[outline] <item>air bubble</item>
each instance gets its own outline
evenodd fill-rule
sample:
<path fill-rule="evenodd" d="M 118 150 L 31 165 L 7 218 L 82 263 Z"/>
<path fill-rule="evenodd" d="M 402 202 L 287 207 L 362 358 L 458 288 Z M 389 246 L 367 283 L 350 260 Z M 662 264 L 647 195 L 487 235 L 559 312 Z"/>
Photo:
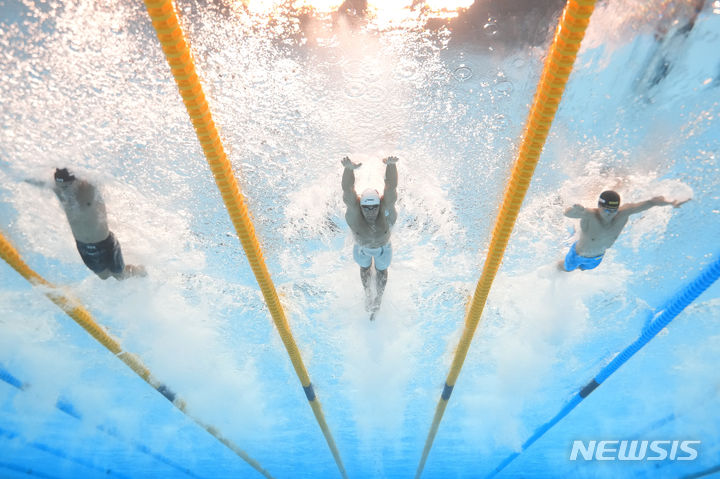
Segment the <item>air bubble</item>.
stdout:
<path fill-rule="evenodd" d="M 486 36 L 492 38 L 496 36 L 498 32 L 498 28 L 497 24 L 495 20 L 489 17 L 487 23 L 483 25 L 483 30 Z"/>
<path fill-rule="evenodd" d="M 473 73 L 471 69 L 465 65 L 461 65 L 453 71 L 453 76 L 459 81 L 465 81 L 472 77 Z"/>
<path fill-rule="evenodd" d="M 265 84 L 268 80 L 268 76 L 266 71 L 262 69 L 257 69 L 252 71 L 249 75 L 249 79 L 250 83 L 256 85 L 260 85 Z"/>
<path fill-rule="evenodd" d="M 417 72 L 417 66 L 414 62 L 404 61 L 399 64 L 395 70 L 397 76 L 403 79 L 409 79 L 415 76 Z"/>
<path fill-rule="evenodd" d="M 364 72 L 364 76 L 365 81 L 371 83 L 375 83 L 380 81 L 383 75 L 383 70 L 382 66 L 376 63 L 366 65 Z"/>
<path fill-rule="evenodd" d="M 336 65 L 340 63 L 342 59 L 342 54 L 335 49 L 327 50 L 322 57 L 325 64 L 330 65 Z"/>
<path fill-rule="evenodd" d="M 425 98 L 423 101 L 414 101 L 412 105 L 412 108 L 415 114 L 419 115 L 423 115 L 431 110 L 431 106 L 429 103 Z"/>
<path fill-rule="evenodd" d="M 386 90 L 378 85 L 369 85 L 366 89 L 365 94 L 369 101 L 376 102 L 380 102 L 386 99 Z"/>
<path fill-rule="evenodd" d="M 355 82 L 350 82 L 347 86 L 345 90 L 347 96 L 351 98 L 361 98 L 365 93 L 365 86 L 361 82 L 357 82 L 353 81 Z"/>
<path fill-rule="evenodd" d="M 508 96 L 512 93 L 513 89 L 513 83 L 508 80 L 502 80 L 497 82 L 494 88 L 495 92 L 501 95 Z"/>
<path fill-rule="evenodd" d="M 496 130 L 502 130 L 508 127 L 511 123 L 505 115 L 501 114 L 496 114 L 493 118 L 493 129 Z"/>

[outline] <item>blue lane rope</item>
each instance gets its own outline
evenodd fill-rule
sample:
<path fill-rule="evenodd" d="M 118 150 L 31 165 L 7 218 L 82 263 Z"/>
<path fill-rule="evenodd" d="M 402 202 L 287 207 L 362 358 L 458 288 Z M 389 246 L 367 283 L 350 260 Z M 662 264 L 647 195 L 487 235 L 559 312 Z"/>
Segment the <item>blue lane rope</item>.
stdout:
<path fill-rule="evenodd" d="M 21 381 L 20 381 L 7 371 L 0 365 L 0 380 L 5 382 L 18 389 L 23 390 L 24 386 Z"/>
<path fill-rule="evenodd" d="M 33 441 L 34 442 L 24 441 L 29 445 L 37 449 L 61 458 L 81 465 L 93 470 L 98 471 L 107 476 L 115 476 L 122 479 L 131 479 L 128 477 L 120 474 L 110 469 L 106 469 L 96 465 L 84 459 L 70 456 L 64 452 L 42 443 Z M 0 428 L 0 436 L 3 436 L 11 440 L 16 439 L 22 440 L 19 434 L 17 433 Z"/>
<path fill-rule="evenodd" d="M 678 292 L 653 314 L 654 319 L 643 328 L 640 337 L 619 354 L 607 365 L 587 384 L 580 389 L 561 410 L 558 414 L 537 429 L 530 438 L 523 443 L 520 450 L 511 454 L 496 467 L 487 477 L 491 478 L 495 476 L 550 429 L 568 414 L 584 399 L 664 328 L 695 299 L 715 282 L 720 275 L 720 253 L 718 253 L 715 260 L 708 265 L 693 281 Z"/>
<path fill-rule="evenodd" d="M 684 476 L 680 479 L 697 479 L 699 478 L 708 476 L 715 473 L 716 472 L 720 472 L 720 464 L 715 466 L 696 473 Z"/>
<path fill-rule="evenodd" d="M 646 434 L 659 428 L 664 426 L 669 423 L 677 419 L 676 414 L 672 413 L 652 423 L 648 426 L 640 433 L 635 435 L 638 437 L 644 436 Z"/>
<path fill-rule="evenodd" d="M 0 468 L 8 469 L 9 470 L 31 476 L 38 477 L 44 479 L 59 479 L 54 476 L 50 476 L 44 473 L 36 471 L 31 468 L 19 466 L 3 462 L 0 462 Z"/>
<path fill-rule="evenodd" d="M 145 445 L 132 441 L 131 442 L 136 450 L 148 455 L 161 462 L 196 479 L 201 479 L 190 470 L 175 463 L 169 459 L 153 451 Z M 0 365 L 0 380 L 4 381 L 20 390 L 26 390 L 30 385 L 21 382 L 21 381 Z M 59 398 L 54 406 L 61 411 L 74 418 L 82 421 L 82 416 L 70 402 L 63 398 Z M 119 440 L 123 440 L 114 429 L 98 425 L 97 429 Z"/>

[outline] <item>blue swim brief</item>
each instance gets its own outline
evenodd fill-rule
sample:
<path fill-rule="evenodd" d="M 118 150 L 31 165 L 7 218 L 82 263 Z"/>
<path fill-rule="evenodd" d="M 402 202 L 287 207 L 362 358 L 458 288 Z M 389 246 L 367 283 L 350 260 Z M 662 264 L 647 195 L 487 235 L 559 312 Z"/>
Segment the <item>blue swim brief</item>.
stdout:
<path fill-rule="evenodd" d="M 381 247 L 375 248 L 360 247 L 356 244 L 353 249 L 353 256 L 358 265 L 364 268 L 370 267 L 374 257 L 375 263 L 375 268 L 380 271 L 386 270 L 390 264 L 392 256 L 392 251 L 391 244 L 389 243 Z"/>
<path fill-rule="evenodd" d="M 576 249 L 576 243 L 574 243 L 567 254 L 564 261 L 564 266 L 566 271 L 572 271 L 578 268 L 582 271 L 596 268 L 601 262 L 604 255 L 600 255 L 595 257 L 586 257 L 578 255 Z"/>

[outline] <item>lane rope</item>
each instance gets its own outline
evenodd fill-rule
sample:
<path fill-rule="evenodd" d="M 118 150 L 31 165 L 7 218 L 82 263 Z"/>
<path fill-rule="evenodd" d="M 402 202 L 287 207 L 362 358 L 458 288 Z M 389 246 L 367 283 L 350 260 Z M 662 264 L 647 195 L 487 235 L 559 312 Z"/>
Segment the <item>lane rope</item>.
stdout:
<path fill-rule="evenodd" d="M 177 408 L 245 461 L 252 467 L 268 479 L 272 479 L 271 475 L 254 459 L 232 442 L 226 438 L 214 427 L 205 423 L 187 411 L 185 401 L 179 397 L 167 386 L 153 377 L 151 373 L 140 360 L 137 356 L 123 350 L 120 344 L 99 325 L 88 311 L 75 299 L 65 294 L 58 288 L 43 278 L 28 266 L 22 259 L 19 253 L 5 237 L 0 232 L 0 256 L 14 269 L 53 302 L 96 340 L 128 366 L 147 383 L 159 392 Z"/>
<path fill-rule="evenodd" d="M 148 447 L 136 441 L 129 440 L 135 449 L 191 477 L 201 479 L 190 470 L 177 464 L 160 454 L 153 451 Z M 0 364 L 0 380 L 12 386 L 21 391 L 27 391 L 30 385 L 21 381 Z M 57 409 L 74 418 L 81 421 L 84 419 L 71 402 L 63 398 L 58 398 L 55 404 Z M 97 424 L 96 429 L 119 440 L 125 440 L 118 433 L 111 428 L 105 427 Z"/>
<path fill-rule="evenodd" d="M 500 265 L 510 236 L 558 107 L 595 5 L 595 0 L 568 0 L 560 20 L 548 54 L 528 118 L 518 155 L 511 174 L 494 228 L 483 269 L 465 318 L 465 325 L 441 394 L 414 478 L 420 478 L 453 389 L 461 370 L 480 319 L 491 287 Z"/>
<path fill-rule="evenodd" d="M 715 259 L 690 283 L 672 297 L 661 307 L 656 310 L 652 321 L 643 328 L 640 336 L 620 353 L 589 382 L 579 390 L 554 417 L 536 429 L 529 439 L 524 442 L 520 450 L 510 455 L 498 465 L 488 477 L 494 477 L 523 452 L 566 416 L 612 374 L 616 371 L 652 339 L 695 299 L 715 282 L 720 275 L 720 251 Z"/>
<path fill-rule="evenodd" d="M 229 215 L 272 317 L 274 323 L 284 345 L 320 428 L 343 478 L 348 478 L 338 450 L 312 385 L 273 282 L 266 266 L 245 201 L 226 154 L 196 70 L 189 43 L 182 29 L 172 0 L 145 0 L 145 5 L 190 118 Z"/>

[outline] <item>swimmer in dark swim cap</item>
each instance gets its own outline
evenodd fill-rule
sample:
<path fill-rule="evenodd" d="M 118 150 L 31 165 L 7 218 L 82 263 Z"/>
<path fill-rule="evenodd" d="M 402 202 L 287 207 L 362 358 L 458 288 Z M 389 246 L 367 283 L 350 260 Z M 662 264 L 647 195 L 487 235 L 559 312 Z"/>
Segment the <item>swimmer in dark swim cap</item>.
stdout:
<path fill-rule="evenodd" d="M 78 179 L 68 168 L 57 168 L 54 174 L 54 184 L 52 189 L 58 198 L 68 220 L 80 256 L 87 267 L 103 280 L 112 276 L 119 280 L 125 279 L 133 276 L 146 276 L 145 268 L 140 265 L 125 264 L 120 245 L 115 236 L 108 226 L 106 208 L 101 194 L 95 185 L 83 179 Z M 42 182 L 30 182 L 39 186 L 44 186 Z"/>
<path fill-rule="evenodd" d="M 598 200 L 598 208 L 587 208 L 577 204 L 567 209 L 564 214 L 568 217 L 580 219 L 580 237 L 573 245 L 563 261 L 558 262 L 558 267 L 561 271 L 586 270 L 595 268 L 600 264 L 607 249 L 612 246 L 627 223 L 630 215 L 639 213 L 655 206 L 671 205 L 676 208 L 690 200 L 678 201 L 667 201 L 662 195 L 648 200 L 636 203 L 620 204 L 620 196 L 616 191 L 608 190 L 602 192 Z"/>

